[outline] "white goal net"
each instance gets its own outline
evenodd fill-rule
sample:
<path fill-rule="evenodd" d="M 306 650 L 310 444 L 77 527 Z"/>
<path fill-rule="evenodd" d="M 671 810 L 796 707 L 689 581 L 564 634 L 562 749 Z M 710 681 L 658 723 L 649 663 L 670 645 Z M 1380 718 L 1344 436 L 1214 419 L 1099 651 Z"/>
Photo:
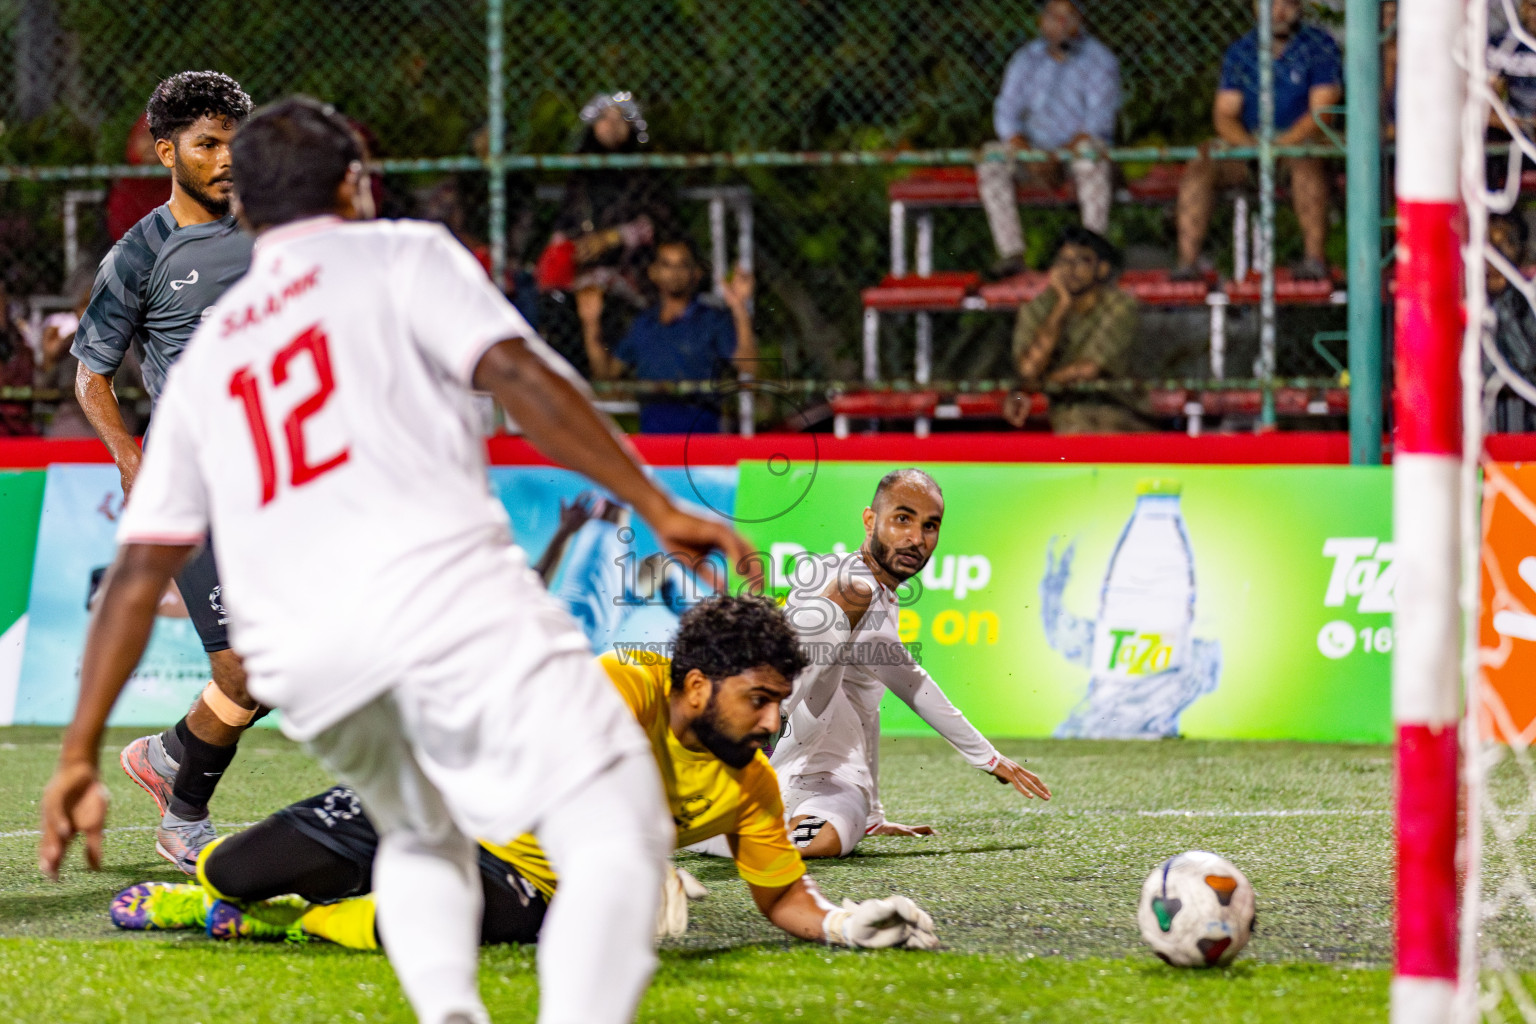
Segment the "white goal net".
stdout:
<path fill-rule="evenodd" d="M 1536 1021 L 1536 808 L 1535 714 L 1508 684 L 1509 673 L 1536 645 L 1536 491 L 1512 470 L 1483 459 L 1485 432 L 1525 428 L 1526 405 L 1536 408 L 1529 355 L 1513 342 L 1527 336 L 1536 344 L 1536 283 L 1528 272 L 1530 252 L 1519 203 L 1522 166 L 1536 166 L 1532 124 L 1511 112 L 1507 80 L 1521 70 L 1536 78 L 1536 35 L 1520 22 L 1520 0 L 1469 0 L 1463 42 L 1467 89 L 1462 125 L 1462 192 L 1468 219 L 1464 256 L 1467 327 L 1462 357 L 1464 454 L 1461 509 L 1466 713 L 1463 720 L 1463 768 L 1466 792 L 1458 1021 Z M 1506 133 L 1510 139 L 1507 156 L 1497 150 Z M 1536 675 L 1522 687 L 1536 694 Z"/>

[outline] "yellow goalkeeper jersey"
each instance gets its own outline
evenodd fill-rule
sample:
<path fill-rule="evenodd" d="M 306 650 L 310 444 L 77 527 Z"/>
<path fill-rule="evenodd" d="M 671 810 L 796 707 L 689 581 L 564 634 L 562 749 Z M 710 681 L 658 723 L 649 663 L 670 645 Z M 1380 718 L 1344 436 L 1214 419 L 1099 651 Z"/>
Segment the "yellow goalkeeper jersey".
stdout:
<path fill-rule="evenodd" d="M 782 800 L 776 775 L 761 750 L 744 769 L 732 769 L 710 753 L 685 749 L 671 732 L 669 716 L 670 660 L 660 656 L 636 651 L 621 658 L 610 651 L 598 660 L 650 739 L 676 829 L 676 847 L 687 846 L 722 834 L 735 837 L 735 861 L 739 875 L 750 884 L 771 888 L 786 886 L 806 873 L 799 852 L 787 837 Z M 483 842 L 486 849 L 512 866 L 548 898 L 555 892 L 556 874 L 532 835 L 527 833 L 505 846 Z"/>

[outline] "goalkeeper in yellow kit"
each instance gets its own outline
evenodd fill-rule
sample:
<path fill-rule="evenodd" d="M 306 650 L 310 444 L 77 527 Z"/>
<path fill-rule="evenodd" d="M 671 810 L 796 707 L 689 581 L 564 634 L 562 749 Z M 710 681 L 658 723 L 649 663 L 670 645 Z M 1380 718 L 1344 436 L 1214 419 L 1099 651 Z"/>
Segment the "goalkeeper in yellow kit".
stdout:
<path fill-rule="evenodd" d="M 801 938 L 859 947 L 935 948 L 932 919 L 903 896 L 833 906 L 821 896 L 786 833 L 779 784 L 761 749 L 779 729 L 779 707 L 806 662 L 793 631 L 773 603 L 756 597 L 719 597 L 701 603 L 682 616 L 670 659 L 642 652 L 604 654 L 600 663 L 650 739 L 681 846 L 723 835 L 759 909 L 774 925 Z M 203 927 L 215 938 L 327 940 L 355 948 L 375 949 L 379 946 L 370 889 L 377 835 L 353 792 L 337 787 L 285 808 L 249 829 L 211 843 L 198 860 L 196 886 L 143 882 L 114 897 L 111 919 L 121 927 L 139 929 Z M 484 898 L 481 943 L 535 942 L 549 901 L 556 893 L 559 864 L 551 864 L 530 835 L 505 846 L 481 844 L 479 862 Z M 687 923 L 683 878 L 670 873 L 657 932 L 679 936 Z"/>

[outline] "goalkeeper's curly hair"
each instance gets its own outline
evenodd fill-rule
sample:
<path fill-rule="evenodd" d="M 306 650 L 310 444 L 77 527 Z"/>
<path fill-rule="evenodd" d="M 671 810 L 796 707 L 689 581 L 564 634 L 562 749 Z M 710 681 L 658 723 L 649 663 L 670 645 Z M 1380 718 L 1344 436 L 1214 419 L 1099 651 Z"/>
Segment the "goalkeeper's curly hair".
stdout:
<path fill-rule="evenodd" d="M 756 667 L 772 667 L 791 682 L 806 666 L 807 661 L 794 631 L 778 607 L 770 600 L 761 596 L 742 595 L 709 598 L 692 607 L 680 619 L 671 666 L 671 679 L 678 689 L 690 670 L 698 668 L 713 684 Z"/>
<path fill-rule="evenodd" d="M 184 71 L 161 81 L 154 90 L 146 109 L 149 130 L 153 138 L 175 141 L 178 136 L 205 114 L 215 118 L 232 118 L 238 122 L 243 121 L 252 110 L 252 101 L 237 82 L 228 76 L 215 71 Z"/>

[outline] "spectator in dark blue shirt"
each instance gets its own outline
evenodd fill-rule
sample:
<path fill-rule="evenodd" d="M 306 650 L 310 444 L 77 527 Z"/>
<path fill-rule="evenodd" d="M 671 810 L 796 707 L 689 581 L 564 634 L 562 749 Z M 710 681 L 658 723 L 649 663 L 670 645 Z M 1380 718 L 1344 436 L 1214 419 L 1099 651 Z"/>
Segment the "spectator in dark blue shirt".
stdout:
<path fill-rule="evenodd" d="M 1301 24 L 1301 0 L 1272 0 L 1275 144 L 1281 146 L 1306 145 L 1323 138 L 1313 113 L 1339 103 L 1342 97 L 1342 61 L 1337 43 L 1322 29 Z M 1197 264 L 1203 247 L 1217 189 L 1247 186 L 1253 179 L 1253 170 L 1247 163 L 1211 159 L 1206 145 L 1201 156 L 1186 166 L 1178 202 L 1178 277 L 1199 277 Z M 1238 147 L 1256 147 L 1259 118 L 1257 29 L 1237 40 L 1226 52 L 1212 118 L 1221 144 Z M 1279 169 L 1289 177 L 1293 205 L 1302 229 L 1305 258 L 1292 270 L 1295 278 L 1322 279 L 1329 275 L 1325 259 L 1328 201 L 1325 165 L 1320 158 L 1282 158 Z"/>
<path fill-rule="evenodd" d="M 639 380 L 666 381 L 706 381 L 750 369 L 756 361 L 756 345 L 749 307 L 754 288 L 751 274 L 739 270 L 724 284 L 723 293 L 729 312 L 701 301 L 698 289 L 704 274 L 690 242 L 672 239 L 659 245 L 647 275 L 658 292 L 659 303 L 641 312 L 611 354 L 589 344 L 588 356 L 595 379 L 616 378 L 628 370 Z M 640 408 L 641 433 L 717 433 L 720 429 L 719 404 L 705 395 L 697 398 L 644 401 Z M 601 316 L 601 307 L 591 308 L 578 292 L 578 311 L 584 321 Z"/>

